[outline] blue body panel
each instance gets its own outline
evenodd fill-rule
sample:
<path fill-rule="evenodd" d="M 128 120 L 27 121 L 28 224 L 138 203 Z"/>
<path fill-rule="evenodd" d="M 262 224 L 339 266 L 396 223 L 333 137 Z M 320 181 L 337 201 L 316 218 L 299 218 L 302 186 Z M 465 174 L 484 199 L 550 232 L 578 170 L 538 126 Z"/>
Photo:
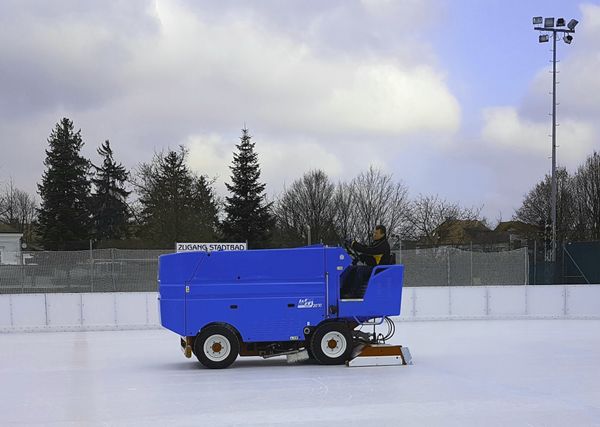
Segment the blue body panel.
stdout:
<path fill-rule="evenodd" d="M 228 323 L 238 330 L 244 342 L 259 342 L 304 340 L 303 330 L 305 326 L 315 326 L 329 318 L 365 319 L 400 314 L 403 266 L 398 265 L 376 267 L 372 273 L 363 301 L 345 301 L 339 299 L 341 273 L 350 265 L 351 259 L 342 248 L 316 245 L 301 248 L 238 251 L 204 252 L 193 252 L 162 255 L 159 261 L 159 283 L 161 323 L 165 327 L 183 336 L 194 336 L 207 324 L 217 322 Z"/>

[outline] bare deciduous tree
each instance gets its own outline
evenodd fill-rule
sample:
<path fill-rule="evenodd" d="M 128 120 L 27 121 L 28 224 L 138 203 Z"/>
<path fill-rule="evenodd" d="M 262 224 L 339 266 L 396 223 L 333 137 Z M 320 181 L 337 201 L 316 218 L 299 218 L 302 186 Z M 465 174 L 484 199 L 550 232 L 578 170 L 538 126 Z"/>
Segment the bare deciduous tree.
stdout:
<path fill-rule="evenodd" d="M 344 209 L 345 215 L 338 214 L 338 223 L 343 223 L 347 230 L 352 232 L 352 236 L 358 240 L 369 241 L 375 225 L 382 224 L 388 229 L 388 235 L 397 234 L 405 235 L 408 227 L 408 215 L 410 207 L 408 199 L 408 191 L 405 185 L 400 181 L 395 182 L 392 175 L 383 173 L 382 171 L 371 166 L 368 170 L 360 174 L 345 187 L 341 187 L 340 194 L 337 199 L 342 202 L 338 206 Z"/>
<path fill-rule="evenodd" d="M 583 165 L 579 167 L 577 172 L 573 178 L 572 189 L 573 187 L 574 215 L 574 224 L 573 237 L 582 240 L 600 240 L 600 154 L 595 152 L 588 157 Z"/>
<path fill-rule="evenodd" d="M 303 177 L 293 182 L 291 186 L 283 192 L 282 196 L 277 200 L 274 210 L 279 228 L 285 233 L 292 242 L 299 243 L 306 240 L 309 226 L 312 241 L 332 243 L 337 240 L 334 227 L 335 209 L 334 199 L 335 195 L 335 186 L 329 179 L 326 173 L 320 170 L 313 170 L 304 174 Z"/>
<path fill-rule="evenodd" d="M 15 187 L 14 183 L 11 179 L 0 194 L 0 222 L 10 225 L 17 231 L 24 234 L 24 240 L 29 243 L 32 239 L 32 225 L 36 218 L 37 210 L 38 205 L 34 197 L 27 193 Z"/>
<path fill-rule="evenodd" d="M 443 223 L 448 220 L 476 220 L 480 219 L 481 207 L 474 207 L 468 208 L 462 207 L 457 203 L 448 201 L 439 197 L 438 195 L 423 195 L 421 194 L 412 202 L 409 217 L 409 222 L 411 225 L 411 238 L 416 240 L 419 239 L 429 244 L 437 244 L 437 238 L 435 234 L 437 228 Z"/>
<path fill-rule="evenodd" d="M 355 235 L 356 223 L 356 211 L 354 207 L 354 200 L 355 194 L 353 182 L 348 183 L 344 182 L 340 182 L 336 187 L 334 199 L 335 211 L 335 227 L 340 238 L 345 238 Z"/>
<path fill-rule="evenodd" d="M 275 212 L 280 230 L 288 236 L 288 240 L 299 244 L 306 240 L 308 226 L 310 227 L 312 240 L 316 242 L 337 243 L 344 238 L 353 238 L 363 241 L 368 241 L 376 225 L 381 224 L 385 225 L 389 234 L 403 233 L 407 225 L 407 211 L 409 206 L 406 187 L 400 182 L 394 182 L 391 175 L 371 167 L 348 183 L 340 182 L 337 186 L 332 183 L 324 172 L 319 170 L 311 171 L 295 182 L 286 190 L 276 203 Z"/>

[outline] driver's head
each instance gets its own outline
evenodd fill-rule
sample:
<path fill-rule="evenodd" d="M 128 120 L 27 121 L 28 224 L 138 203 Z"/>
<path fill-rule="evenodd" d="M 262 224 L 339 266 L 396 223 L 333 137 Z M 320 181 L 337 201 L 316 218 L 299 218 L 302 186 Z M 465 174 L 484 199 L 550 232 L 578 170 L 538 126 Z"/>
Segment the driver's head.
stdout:
<path fill-rule="evenodd" d="M 386 235 L 386 230 L 385 226 L 381 225 L 377 225 L 374 230 L 373 235 L 373 239 L 375 240 L 379 240 L 385 237 Z"/>

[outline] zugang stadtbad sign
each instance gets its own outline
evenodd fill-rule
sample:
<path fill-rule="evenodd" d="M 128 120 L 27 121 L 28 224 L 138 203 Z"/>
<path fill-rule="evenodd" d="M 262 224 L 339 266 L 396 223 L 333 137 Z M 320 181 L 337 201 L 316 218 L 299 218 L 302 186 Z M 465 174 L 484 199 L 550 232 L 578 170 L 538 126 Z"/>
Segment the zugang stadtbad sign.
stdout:
<path fill-rule="evenodd" d="M 176 252 L 203 251 L 209 252 L 214 251 L 232 251 L 247 250 L 247 243 L 176 243 Z"/>

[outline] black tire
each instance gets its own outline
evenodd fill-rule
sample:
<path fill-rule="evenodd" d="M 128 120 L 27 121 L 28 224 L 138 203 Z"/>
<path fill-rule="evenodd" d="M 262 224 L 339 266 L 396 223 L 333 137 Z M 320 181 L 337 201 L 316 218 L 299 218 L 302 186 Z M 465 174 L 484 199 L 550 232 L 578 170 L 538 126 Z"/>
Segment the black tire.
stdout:
<path fill-rule="evenodd" d="M 339 322 L 327 322 L 319 326 L 311 336 L 310 343 L 310 350 L 315 360 L 321 364 L 326 365 L 338 365 L 343 364 L 350 358 L 353 347 L 353 340 L 351 331 L 345 323 Z"/>
<path fill-rule="evenodd" d="M 238 337 L 232 329 L 225 326 L 217 325 L 213 325 L 202 329 L 196 337 L 194 344 L 194 353 L 202 365 L 208 368 L 215 369 L 219 369 L 226 368 L 232 364 L 238 356 L 240 347 Z"/>

